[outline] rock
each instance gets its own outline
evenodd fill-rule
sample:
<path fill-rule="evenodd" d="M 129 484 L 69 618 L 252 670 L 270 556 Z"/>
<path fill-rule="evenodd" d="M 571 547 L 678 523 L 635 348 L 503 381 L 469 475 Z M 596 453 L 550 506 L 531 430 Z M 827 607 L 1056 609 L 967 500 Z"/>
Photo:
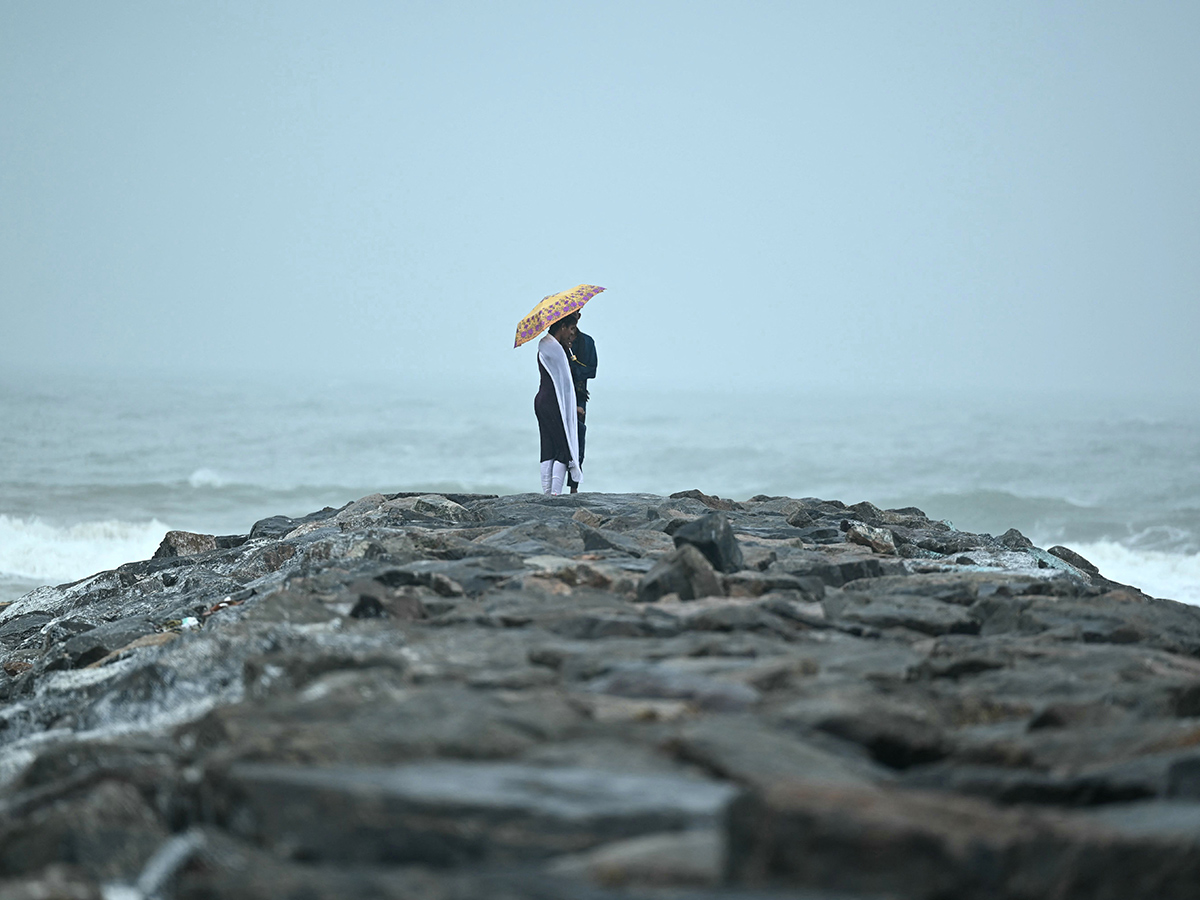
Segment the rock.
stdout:
<path fill-rule="evenodd" d="M 304 525 L 320 522 L 333 518 L 346 508 L 336 509 L 328 507 L 299 518 L 290 518 L 286 516 L 273 516 L 260 520 L 253 525 L 249 534 L 250 539 L 268 538 L 275 539 L 281 538 L 298 528 Z"/>
<path fill-rule="evenodd" d="M 1011 550 L 1021 550 L 1033 548 L 1033 543 L 1018 530 L 1014 528 L 1010 528 L 998 539 L 1000 544 Z"/>
<path fill-rule="evenodd" d="M 943 759 L 950 751 L 941 729 L 920 711 L 851 693 L 831 696 L 820 699 L 801 701 L 780 712 L 780 718 L 790 726 L 810 732 L 820 732 L 859 745 L 878 763 L 891 769 L 902 769 Z"/>
<path fill-rule="evenodd" d="M 80 668 L 96 662 L 136 640 L 158 630 L 154 624 L 142 617 L 131 617 L 90 629 L 65 641 L 58 653 L 46 657 L 45 670 L 52 670 L 62 668 Z"/>
<path fill-rule="evenodd" d="M 725 576 L 722 580 L 728 594 L 732 596 L 747 596 L 756 597 L 772 592 L 793 591 L 803 595 L 806 600 L 820 600 L 824 595 L 824 583 L 818 578 L 810 576 L 799 576 L 780 571 L 768 571 L 764 572 L 744 570 Z"/>
<path fill-rule="evenodd" d="M 845 511 L 853 513 L 869 525 L 883 521 L 885 515 L 883 510 L 867 501 L 864 501 L 847 507 Z"/>
<path fill-rule="evenodd" d="M 683 499 L 688 498 L 697 500 L 714 510 L 732 511 L 743 509 L 742 505 L 730 500 L 708 495 L 698 490 L 693 489 L 674 493 L 670 495 L 670 499 Z"/>
<path fill-rule="evenodd" d="M 168 531 L 152 557 L 154 559 L 172 558 L 195 555 L 217 549 L 217 539 L 214 535 L 199 534 L 183 531 Z"/>
<path fill-rule="evenodd" d="M 75 868 L 61 863 L 56 863 L 36 874 L 12 879 L 0 878 L 0 895 L 7 900 L 105 900 L 97 883 L 85 876 Z"/>
<path fill-rule="evenodd" d="M 1084 816 L 1002 809 L 977 800 L 909 791 L 780 784 L 764 795 L 749 795 L 734 804 L 730 833 L 730 877 L 741 882 L 785 881 L 800 887 L 883 893 L 900 898 L 1001 898 L 1048 897 L 1075 898 L 1147 896 L 1181 898 L 1194 896 L 1200 869 L 1194 818 L 1188 819 L 1192 829 L 1139 829 L 1130 822 L 1122 830 Z"/>
<path fill-rule="evenodd" d="M 1061 545 L 1048 548 L 1047 552 L 1053 555 L 1086 573 L 1090 575 L 1099 575 L 1099 571 L 1097 567 L 1077 553 Z"/>
<path fill-rule="evenodd" d="M 845 590 L 837 593 L 827 592 L 823 605 L 827 618 L 835 622 L 855 623 L 878 629 L 891 628 L 904 628 L 930 635 L 957 634 L 974 634 L 980 632 L 980 624 L 970 611 L 959 606 L 929 599 L 918 594 L 899 595 L 891 594 L 866 594 Z"/>
<path fill-rule="evenodd" d="M 756 705 L 761 695 L 757 690 L 747 685 L 693 673 L 662 665 L 625 664 L 615 667 L 612 672 L 590 683 L 587 689 L 594 692 L 624 697 L 685 700 L 700 709 L 716 712 L 742 711 Z"/>
<path fill-rule="evenodd" d="M 725 836 L 722 830 L 711 828 L 646 835 L 604 845 L 587 852 L 555 859 L 548 866 L 548 872 L 569 877 L 582 878 L 607 887 L 624 887 L 632 885 L 660 887 L 716 886 L 721 882 L 726 867 Z"/>
<path fill-rule="evenodd" d="M 67 585 L 40 588 L 0 608 L 0 862 L 0 895 L 56 884 L 192 900 L 289 896 L 515 900 L 616 897 L 722 900 L 792 896 L 848 900 L 847 890 L 901 898 L 1193 896 L 1200 774 L 1200 608 L 1148 597 L 1009 532 L 1000 538 L 958 532 L 915 509 L 763 496 L 741 504 L 690 491 L 670 499 L 647 494 L 375 495 L 306 516 L 261 519 L 248 536 L 213 536 L 202 551 L 132 562 Z M 742 552 L 740 568 L 718 572 L 693 539 L 708 534 Z M 743 800 L 689 812 L 687 797 L 714 789 Z M 871 529 L 892 535 L 895 552 L 855 541 Z M 723 880 L 713 880 L 726 843 L 732 849 Z"/>
<path fill-rule="evenodd" d="M 680 759 L 699 765 L 716 776 L 729 779 L 747 787 L 764 790 L 781 781 L 796 781 L 864 786 L 893 777 L 884 770 L 830 752 L 810 743 L 797 739 L 795 735 L 767 728 L 751 717 L 726 715 L 713 717 L 685 727 L 667 745 Z"/>
<path fill-rule="evenodd" d="M 786 523 L 790 526 L 798 528 L 807 528 L 812 526 L 820 520 L 820 514 L 806 508 L 802 508 L 795 511 L 786 518 Z"/>
<path fill-rule="evenodd" d="M 691 600 L 703 597 L 723 595 L 722 585 L 712 566 L 700 551 L 693 546 L 685 543 L 674 551 L 662 557 L 638 583 L 637 594 L 639 602 L 652 602 L 668 594 L 676 594 L 680 599 Z"/>
<path fill-rule="evenodd" d="M 896 554 L 896 544 L 892 533 L 886 529 L 853 522 L 845 532 L 848 541 L 869 547 L 877 553 L 888 554 Z"/>
<path fill-rule="evenodd" d="M 210 789 L 219 818 L 236 832 L 292 857 L 338 863 L 418 862 L 440 866 L 477 862 L 515 862 L 577 852 L 632 836 L 716 827 L 737 791 L 727 785 L 666 775 L 622 775 L 607 771 L 504 764 L 432 762 L 391 768 L 301 767 L 242 763 L 214 781 Z"/>
<path fill-rule="evenodd" d="M 457 523 L 474 522 L 478 521 L 478 517 L 460 504 L 441 495 L 433 494 L 417 497 L 413 505 L 413 511 L 429 516 Z"/>
<path fill-rule="evenodd" d="M 735 572 L 744 567 L 743 554 L 727 518 L 719 512 L 712 512 L 684 525 L 673 533 L 676 548 L 689 544 L 699 549 L 715 569 L 727 573 Z"/>
<path fill-rule="evenodd" d="M 22 821 L 11 819 L 0 826 L 0 871 L 8 875 L 33 873 L 55 864 L 76 865 L 102 879 L 133 879 L 168 834 L 165 825 L 135 787 L 115 780 L 104 780 L 75 797 L 49 798 L 50 802 L 38 806 Z"/>

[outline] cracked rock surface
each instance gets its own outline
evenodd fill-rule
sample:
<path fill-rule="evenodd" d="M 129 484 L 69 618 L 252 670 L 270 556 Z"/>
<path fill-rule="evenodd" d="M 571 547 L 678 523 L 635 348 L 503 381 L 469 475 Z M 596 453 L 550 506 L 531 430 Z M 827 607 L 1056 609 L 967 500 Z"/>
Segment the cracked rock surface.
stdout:
<path fill-rule="evenodd" d="M 0 609 L 0 897 L 169 898 L 741 898 L 1194 898 L 1200 896 L 1200 610 L 1112 582 L 1069 548 L 1038 549 L 1014 529 L 999 537 L 958 532 L 915 509 L 763 496 L 739 503 L 690 490 L 673 496 L 586 493 L 566 497 L 380 494 L 296 519 L 276 515 L 233 537 L 170 532 L 155 556 L 69 585 L 41 588 Z"/>

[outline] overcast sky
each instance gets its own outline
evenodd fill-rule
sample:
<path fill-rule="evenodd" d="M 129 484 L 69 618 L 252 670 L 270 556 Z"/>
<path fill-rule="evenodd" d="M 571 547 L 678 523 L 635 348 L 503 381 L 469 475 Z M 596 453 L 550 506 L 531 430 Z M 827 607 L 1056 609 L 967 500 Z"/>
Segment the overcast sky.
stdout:
<path fill-rule="evenodd" d="M 0 2 L 0 358 L 6 366 L 364 373 L 420 385 L 440 378 L 528 384 L 533 349 L 511 350 L 516 323 L 541 296 L 585 281 L 609 288 L 589 305 L 582 325 L 597 338 L 603 375 L 615 383 L 840 384 L 1196 391 L 1200 385 L 1200 3 L 1008 2 L 444 2 Z"/>

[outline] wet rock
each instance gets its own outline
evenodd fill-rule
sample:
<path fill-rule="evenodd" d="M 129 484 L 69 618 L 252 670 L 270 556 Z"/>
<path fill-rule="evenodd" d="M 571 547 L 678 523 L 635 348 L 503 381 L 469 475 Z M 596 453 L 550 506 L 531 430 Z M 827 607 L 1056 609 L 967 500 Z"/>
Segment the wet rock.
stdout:
<path fill-rule="evenodd" d="M 833 898 L 852 890 L 919 898 L 1067 896 L 1187 896 L 1193 806 L 1200 790 L 1200 609 L 1143 595 L 1009 533 L 998 539 L 956 531 L 916 510 L 764 496 L 740 504 L 691 491 L 675 497 L 583 493 L 568 497 L 378 494 L 306 517 L 262 519 L 247 538 L 217 535 L 203 552 L 132 562 L 64 586 L 40 588 L 0 609 L 0 854 L 12 851 L 24 890 L 62 861 L 80 885 L 136 886 L 153 860 L 198 832 L 203 839 L 163 881 L 163 897 L 632 898 L 658 895 L 722 900 L 783 895 Z M 595 816 L 627 776 L 647 777 L 640 794 L 670 797 L 675 816 L 692 783 L 748 793 L 729 816 L 663 819 L 629 804 Z M 729 531 L 742 567 L 720 573 L 688 535 Z M 441 766 L 439 800 L 387 779 L 408 766 Z M 514 787 L 493 769 L 475 807 L 467 808 L 479 772 L 498 763 L 537 773 Z M 895 548 L 847 539 L 859 527 L 892 534 Z M 724 845 L 731 848 L 725 883 L 712 881 Z M 1088 857 L 1104 858 L 1105 878 L 1088 882 Z M 546 773 L 593 772 L 568 786 Z M 436 826 L 417 833 L 414 808 Z"/>
<path fill-rule="evenodd" d="M 418 862 L 439 867 L 473 862 L 513 862 L 575 852 L 632 836 L 715 827 L 737 791 L 726 785 L 665 775 L 620 775 L 607 771 L 500 764 L 434 762 L 389 768 L 341 768 L 240 764 L 215 780 L 210 788 L 218 817 L 239 833 L 299 859 L 345 862 Z"/>
<path fill-rule="evenodd" d="M 44 668 L 48 671 L 64 668 L 80 668 L 91 664 L 128 645 L 136 639 L 157 631 L 157 627 L 146 618 L 132 617 L 89 629 L 66 640 L 52 653 L 47 655 Z"/>
<path fill-rule="evenodd" d="M 636 698 L 685 700 L 700 709 L 717 712 L 741 711 L 752 707 L 759 701 L 761 694 L 755 689 L 747 685 L 680 670 L 667 666 L 625 664 L 615 667 L 614 671 L 590 683 L 588 689 L 597 693 Z"/>
<path fill-rule="evenodd" d="M 707 558 L 693 545 L 684 543 L 674 551 L 663 556 L 638 583 L 637 594 L 639 602 L 652 602 L 668 594 L 674 594 L 685 601 L 703 597 L 720 595 L 724 593 L 720 580 Z"/>
<path fill-rule="evenodd" d="M 698 490 L 693 489 L 674 493 L 670 495 L 670 499 L 683 499 L 688 498 L 696 500 L 715 510 L 729 511 L 742 509 L 743 505 L 734 501 L 706 494 Z"/>
<path fill-rule="evenodd" d="M 40 612 L 35 612 L 24 615 L 18 616 L 0 625 L 0 647 L 18 647 L 35 635 L 39 635 L 43 627 L 50 623 L 52 618 L 48 613 Z"/>
<path fill-rule="evenodd" d="M 720 513 L 713 512 L 687 523 L 673 533 L 673 538 L 677 548 L 689 543 L 699 550 L 716 570 L 727 573 L 735 572 L 744 567 L 744 561 L 741 548 L 726 517 Z"/>
<path fill-rule="evenodd" d="M 783 591 L 795 591 L 808 600 L 820 600 L 824 595 L 824 582 L 814 576 L 796 576 L 783 571 L 767 571 L 763 572 L 744 570 L 722 578 L 724 585 L 731 596 L 761 596 L 768 593 Z"/>
<path fill-rule="evenodd" d="M 734 781 L 744 786 L 764 790 L 781 781 L 798 781 L 831 784 L 866 785 L 891 779 L 887 772 L 851 758 L 837 755 L 786 732 L 766 727 L 751 717 L 726 715 L 713 717 L 684 727 L 667 745 L 680 759 L 700 766 L 714 775 Z"/>
<path fill-rule="evenodd" d="M 0 878 L 0 895 L 7 900 L 104 900 L 99 883 L 86 876 L 76 867 L 55 863 L 38 873 L 16 878 Z"/>
<path fill-rule="evenodd" d="M 800 701 L 782 712 L 780 718 L 790 726 L 808 732 L 820 732 L 860 746 L 880 765 L 899 770 L 943 759 L 950 751 L 941 728 L 921 709 L 854 694 L 835 695 L 823 698 Z"/>
<path fill-rule="evenodd" d="M 216 537 L 212 535 L 199 534 L 183 531 L 168 531 L 154 554 L 152 558 L 157 559 L 169 558 L 194 555 L 217 549 Z"/>
<path fill-rule="evenodd" d="M 999 808 L 977 800 L 921 792 L 783 784 L 762 795 L 750 795 L 734 804 L 731 826 L 730 873 L 736 880 L 790 882 L 798 886 L 880 892 L 903 898 L 1002 898 L 1047 897 L 1078 898 L 1144 896 L 1190 898 L 1200 870 L 1193 815 L 1139 819 L 1128 814 L 1101 818 Z M 861 865 L 864 848 L 869 848 L 870 866 Z"/>
<path fill-rule="evenodd" d="M 1077 553 L 1063 546 L 1060 545 L 1048 548 L 1047 552 L 1053 555 L 1086 573 L 1090 575 L 1098 575 L 1099 571 L 1096 566 Z"/>
<path fill-rule="evenodd" d="M 1033 548 L 1033 543 L 1018 530 L 1014 528 L 1011 528 L 998 538 L 1000 544 L 1011 550 L 1021 550 Z"/>
<path fill-rule="evenodd" d="M 456 523 L 478 522 L 479 517 L 460 504 L 441 495 L 432 494 L 417 497 L 413 504 L 413 511 L 426 515 Z"/>
<path fill-rule="evenodd" d="M 870 547 L 875 552 L 885 554 L 894 554 L 896 550 L 895 540 L 891 532 L 886 529 L 860 523 L 851 523 L 845 532 L 848 541 Z"/>
<path fill-rule="evenodd" d="M 887 595 L 881 596 L 848 591 L 836 593 L 827 592 L 823 605 L 827 616 L 831 621 L 850 622 L 878 629 L 903 628 L 929 635 L 958 634 L 974 634 L 979 632 L 980 624 L 967 609 L 917 595 Z"/>
<path fill-rule="evenodd" d="M 716 886 L 722 881 L 726 865 L 725 836 L 722 830 L 711 828 L 653 834 L 619 841 L 604 845 L 585 853 L 558 858 L 547 867 L 552 874 L 585 879 L 609 887 L 624 887 L 632 885 L 659 887 Z"/>
<path fill-rule="evenodd" d="M 105 780 L 78 796 L 58 799 L 34 810 L 20 820 L 10 819 L 0 826 L 0 871 L 8 875 L 36 872 L 54 864 L 74 865 L 103 879 L 133 879 L 146 861 L 168 835 L 165 825 L 133 786 L 114 780 Z"/>
<path fill-rule="evenodd" d="M 260 520 L 253 525 L 249 534 L 249 539 L 269 538 L 274 539 L 281 538 L 298 528 L 304 525 L 325 521 L 338 515 L 341 510 L 327 507 L 323 509 L 298 518 L 292 518 L 285 516 L 273 516 Z"/>
<path fill-rule="evenodd" d="M 806 508 L 801 508 L 788 515 L 785 522 L 790 526 L 797 528 L 807 528 L 813 526 L 821 519 L 821 515 L 817 512 Z"/>

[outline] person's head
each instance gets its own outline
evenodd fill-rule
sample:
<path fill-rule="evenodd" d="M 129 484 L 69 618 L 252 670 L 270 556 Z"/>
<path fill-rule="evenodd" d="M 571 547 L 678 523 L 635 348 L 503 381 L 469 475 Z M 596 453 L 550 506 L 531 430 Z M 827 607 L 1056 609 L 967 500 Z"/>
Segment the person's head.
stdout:
<path fill-rule="evenodd" d="M 561 343 L 565 350 L 569 350 L 578 332 L 577 324 L 579 317 L 578 313 L 573 313 L 554 322 L 549 328 L 549 334 Z"/>

